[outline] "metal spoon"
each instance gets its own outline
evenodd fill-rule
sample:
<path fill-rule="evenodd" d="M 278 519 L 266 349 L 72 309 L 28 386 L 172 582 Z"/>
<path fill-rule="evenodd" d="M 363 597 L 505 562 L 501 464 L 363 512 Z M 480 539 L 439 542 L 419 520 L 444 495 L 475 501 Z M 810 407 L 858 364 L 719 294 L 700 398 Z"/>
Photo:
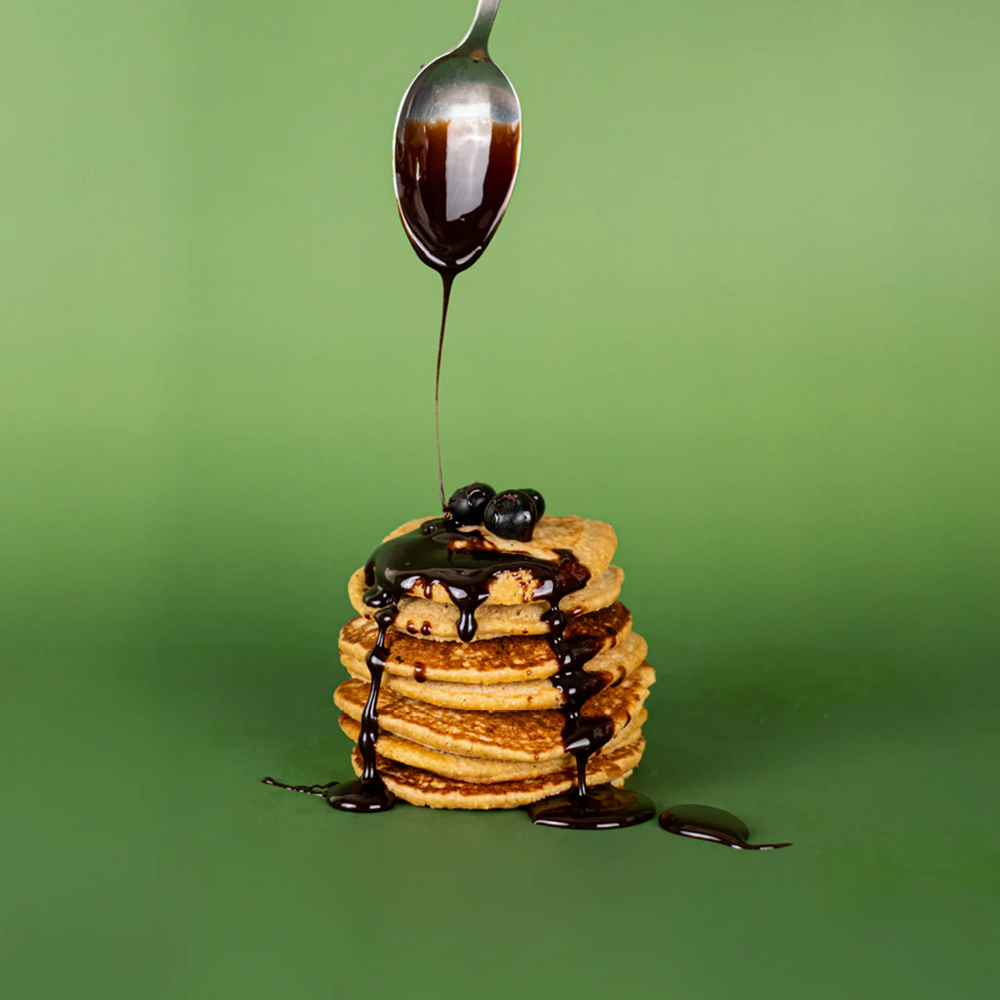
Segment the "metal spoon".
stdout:
<path fill-rule="evenodd" d="M 510 80 L 488 55 L 488 41 L 500 0 L 479 0 L 472 25 L 460 43 L 422 68 L 405 93 L 397 115 L 394 137 L 395 194 L 402 222 L 418 256 L 437 271 L 455 273 L 469 267 L 481 255 L 503 217 L 514 184 L 520 148 L 521 120 L 520 104 Z"/>

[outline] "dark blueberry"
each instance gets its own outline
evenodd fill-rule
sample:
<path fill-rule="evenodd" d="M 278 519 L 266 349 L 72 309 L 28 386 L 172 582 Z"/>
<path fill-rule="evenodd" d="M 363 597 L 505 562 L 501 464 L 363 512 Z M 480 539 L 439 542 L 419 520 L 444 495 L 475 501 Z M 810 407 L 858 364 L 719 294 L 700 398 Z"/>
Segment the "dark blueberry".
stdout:
<path fill-rule="evenodd" d="M 520 490 L 508 490 L 494 496 L 487 505 L 484 516 L 484 523 L 487 529 L 502 538 L 520 541 L 530 541 L 538 516 L 533 499 L 527 492 Z"/>
<path fill-rule="evenodd" d="M 537 516 L 540 520 L 546 509 L 545 501 L 541 493 L 533 489 L 523 489 L 518 492 L 527 493 L 532 499 L 535 505 Z"/>
<path fill-rule="evenodd" d="M 487 484 L 476 482 L 456 490 L 452 495 L 446 507 L 446 511 L 454 525 L 471 526 L 482 524 L 485 510 L 488 504 L 495 494 L 495 490 Z"/>

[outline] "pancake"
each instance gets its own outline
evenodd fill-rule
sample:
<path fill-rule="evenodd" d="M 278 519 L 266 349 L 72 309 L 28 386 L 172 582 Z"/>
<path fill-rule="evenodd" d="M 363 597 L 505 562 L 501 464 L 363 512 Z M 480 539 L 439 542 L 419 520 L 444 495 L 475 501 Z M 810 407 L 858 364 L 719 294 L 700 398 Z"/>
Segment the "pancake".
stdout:
<path fill-rule="evenodd" d="M 575 758 L 569 754 L 548 760 L 531 762 L 487 760 L 440 751 L 381 732 L 376 745 L 377 752 L 387 759 L 452 779 L 479 784 L 522 780 L 539 777 L 575 767 Z M 601 749 L 607 754 L 618 746 L 633 741 L 639 734 L 648 713 L 643 709 Z M 357 744 L 360 733 L 360 725 L 348 716 L 342 714 L 337 720 L 345 734 Z"/>
<path fill-rule="evenodd" d="M 536 522 L 530 541 L 520 541 L 502 538 L 494 534 L 481 525 L 456 529 L 462 533 L 476 533 L 487 541 L 491 547 L 503 552 L 523 553 L 536 559 L 555 561 L 561 552 L 568 551 L 588 570 L 592 578 L 600 576 L 608 569 L 617 547 L 617 537 L 613 528 L 605 522 L 573 516 L 554 516 L 545 514 Z M 411 520 L 402 525 L 384 538 L 385 542 L 417 529 L 425 522 L 434 518 L 425 517 Z M 490 595 L 496 603 L 526 603 L 519 586 L 509 600 L 502 600 L 499 595 L 505 588 L 503 579 L 495 581 L 497 596 Z M 442 588 L 443 602 L 448 603 L 450 599 Z"/>
<path fill-rule="evenodd" d="M 573 768 L 538 777 L 509 782 L 479 783 L 464 782 L 439 776 L 423 770 L 391 761 L 379 756 L 376 760 L 378 770 L 388 788 L 401 800 L 416 805 L 434 808 L 487 810 L 516 808 L 569 790 L 576 785 L 575 761 Z M 593 785 L 608 783 L 620 785 L 629 777 L 641 758 L 646 744 L 641 736 L 634 740 L 621 745 L 606 753 L 598 753 L 587 762 L 587 780 Z M 352 754 L 352 767 L 359 777 L 363 771 L 360 753 L 356 747 Z"/>
<path fill-rule="evenodd" d="M 443 641 L 430 642 L 391 629 L 385 640 L 390 653 L 386 667 L 386 674 L 410 679 L 421 676 L 428 681 L 471 684 L 505 684 L 549 677 L 558 671 L 559 665 L 547 638 L 531 636 L 492 638 L 469 644 Z M 631 629 L 631 614 L 622 604 L 615 603 L 606 608 L 571 620 L 566 629 L 566 638 L 579 639 L 586 637 L 606 649 L 626 639 Z M 377 637 L 377 626 L 367 618 L 357 616 L 341 630 L 338 644 L 342 662 L 347 666 L 351 662 L 363 664 Z"/>
<path fill-rule="evenodd" d="M 382 686 L 398 695 L 443 708 L 479 711 L 521 711 L 555 709 L 564 705 L 563 696 L 546 677 L 518 682 L 494 684 L 456 683 L 444 681 L 420 681 L 412 676 L 397 676 L 387 671 L 383 675 Z M 643 663 L 648 651 L 646 641 L 631 631 L 625 638 L 587 662 L 584 668 L 588 673 L 603 674 L 608 684 L 617 683 Z M 364 660 L 342 656 L 342 663 L 352 676 L 366 682 L 371 679 Z M 454 644 L 424 642 L 432 654 L 435 650 L 448 648 Z M 523 639 L 495 640 L 475 645 L 484 646 L 498 642 L 514 643 L 542 640 Z M 551 665 L 553 674 L 557 665 L 553 660 Z"/>
<path fill-rule="evenodd" d="M 541 617 L 550 607 L 547 601 L 539 601 L 528 604 L 506 605 L 484 603 L 475 612 L 477 631 L 473 641 L 515 635 L 546 635 L 551 630 Z M 413 597 L 404 597 L 399 602 L 394 628 L 429 638 L 458 641 L 459 610 L 454 604 Z M 601 576 L 590 580 L 585 587 L 569 594 L 560 601 L 560 608 L 574 617 L 607 608 L 617 601 L 624 578 L 623 570 L 611 565 Z M 366 590 L 363 567 L 353 574 L 348 584 L 348 595 L 352 605 L 361 616 L 373 617 L 376 610 L 364 604 L 363 597 Z"/>
<path fill-rule="evenodd" d="M 518 711 L 490 712 L 440 709 L 415 700 L 401 697 L 389 690 L 380 690 L 378 712 L 380 731 L 432 748 L 462 755 L 509 761 L 536 761 L 557 758 L 565 754 L 562 737 L 565 720 L 564 713 L 555 710 L 531 712 Z M 610 719 L 616 734 L 641 710 L 651 684 L 655 682 L 655 671 L 648 663 L 644 663 L 619 684 L 603 690 L 585 704 L 581 713 L 586 717 L 603 716 Z M 355 679 L 342 682 L 333 695 L 337 708 L 356 721 L 361 720 L 370 685 Z"/>

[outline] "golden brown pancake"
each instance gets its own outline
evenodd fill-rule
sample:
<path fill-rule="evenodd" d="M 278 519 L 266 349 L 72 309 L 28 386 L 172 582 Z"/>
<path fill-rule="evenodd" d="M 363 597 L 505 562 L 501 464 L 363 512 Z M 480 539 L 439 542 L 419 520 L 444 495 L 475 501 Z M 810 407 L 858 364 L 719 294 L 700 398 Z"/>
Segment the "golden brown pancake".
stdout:
<path fill-rule="evenodd" d="M 530 711 L 560 708 L 564 702 L 562 695 L 547 678 L 510 683 L 486 684 L 421 681 L 412 676 L 398 676 L 385 672 L 382 679 L 382 686 L 398 695 L 443 708 L 479 711 Z M 602 675 L 608 684 L 617 683 L 641 665 L 649 651 L 645 641 L 633 631 L 624 639 L 586 663 L 584 668 L 587 672 Z M 371 679 L 364 660 L 342 657 L 342 663 L 353 677 L 366 682 Z M 444 643 L 423 643 L 436 649 L 452 645 Z M 526 642 L 530 639 L 508 640 Z"/>
<path fill-rule="evenodd" d="M 575 758 L 568 754 L 553 759 L 531 762 L 494 760 L 460 755 L 437 750 L 381 732 L 377 742 L 377 753 L 390 760 L 431 772 L 440 776 L 473 783 L 488 783 L 520 780 L 554 773 L 575 766 Z M 606 753 L 620 745 L 634 740 L 640 733 L 647 714 L 645 710 L 640 710 L 623 729 L 614 736 L 601 750 Z M 343 732 L 357 744 L 360 733 L 360 725 L 348 716 L 341 714 L 338 721 Z"/>
<path fill-rule="evenodd" d="M 540 636 L 505 637 L 484 640 L 469 644 L 443 641 L 427 642 L 415 635 L 390 630 L 386 638 L 386 645 L 390 652 L 385 672 L 396 676 L 454 683 L 485 684 L 503 684 L 549 677 L 558 672 L 559 666 L 548 639 Z M 566 629 L 566 638 L 591 640 L 603 650 L 623 641 L 631 631 L 631 616 L 627 608 L 616 602 L 607 608 L 572 619 Z M 339 644 L 342 662 L 364 661 L 376 640 L 378 627 L 366 617 L 353 618 L 340 632 Z"/>
<path fill-rule="evenodd" d="M 378 770 L 388 788 L 400 799 L 415 805 L 434 808 L 487 810 L 516 808 L 570 790 L 577 783 L 575 766 L 548 775 L 508 782 L 478 783 L 458 781 L 389 760 L 383 757 L 377 757 Z M 587 781 L 595 786 L 602 783 L 622 784 L 639 762 L 645 748 L 645 740 L 640 736 L 634 740 L 623 744 L 606 753 L 600 752 L 587 762 Z M 358 776 L 363 772 L 360 752 L 355 748 L 352 754 L 352 766 Z"/>
<path fill-rule="evenodd" d="M 380 731 L 432 748 L 468 756 L 511 761 L 536 761 L 562 757 L 565 753 L 562 736 L 565 720 L 564 714 L 557 710 L 530 712 L 482 712 L 436 708 L 383 689 L 380 693 L 378 705 Z M 623 729 L 640 710 L 648 695 L 649 686 L 655 682 L 655 671 L 647 662 L 619 683 L 602 691 L 586 703 L 581 713 L 586 717 L 603 716 L 611 720 L 614 734 Z M 347 715 L 360 723 L 370 686 L 359 680 L 352 679 L 342 683 L 334 693 L 335 704 Z"/>

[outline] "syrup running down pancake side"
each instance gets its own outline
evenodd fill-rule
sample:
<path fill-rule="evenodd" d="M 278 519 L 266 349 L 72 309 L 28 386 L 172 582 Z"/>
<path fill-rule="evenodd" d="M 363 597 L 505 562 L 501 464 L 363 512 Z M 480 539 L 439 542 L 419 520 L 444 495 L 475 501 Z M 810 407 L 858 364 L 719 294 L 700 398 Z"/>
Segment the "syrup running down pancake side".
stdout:
<path fill-rule="evenodd" d="M 551 604 L 544 617 L 550 629 L 548 639 L 560 669 L 549 681 L 561 694 L 564 704 L 563 745 L 577 760 L 577 789 L 573 794 L 553 797 L 531 807 L 532 821 L 544 825 L 591 829 L 629 826 L 653 818 L 656 808 L 643 796 L 607 785 L 591 792 L 586 779 L 586 761 L 609 741 L 615 732 L 612 720 L 602 716 L 583 716 L 583 706 L 610 682 L 606 674 L 586 672 L 584 665 L 601 651 L 603 643 L 591 635 L 566 635 L 570 615 L 558 606 L 565 596 L 586 586 L 591 574 L 569 550 L 558 550 L 556 560 L 538 559 L 525 553 L 501 551 L 478 531 L 458 531 L 444 518 L 429 520 L 418 528 L 381 544 L 365 567 L 365 603 L 375 609 L 380 634 L 369 660 L 371 688 L 357 744 L 365 766 L 362 780 L 383 800 L 385 790 L 377 776 L 375 748 L 378 737 L 377 699 L 384 663 L 385 628 L 395 619 L 400 599 L 420 587 L 429 595 L 435 585 L 443 587 L 459 611 L 458 633 L 462 642 L 471 642 L 476 635 L 476 611 L 489 597 L 491 582 L 502 573 L 527 571 L 537 580 L 533 597 Z M 332 805 L 339 796 L 339 789 L 329 797 Z"/>

